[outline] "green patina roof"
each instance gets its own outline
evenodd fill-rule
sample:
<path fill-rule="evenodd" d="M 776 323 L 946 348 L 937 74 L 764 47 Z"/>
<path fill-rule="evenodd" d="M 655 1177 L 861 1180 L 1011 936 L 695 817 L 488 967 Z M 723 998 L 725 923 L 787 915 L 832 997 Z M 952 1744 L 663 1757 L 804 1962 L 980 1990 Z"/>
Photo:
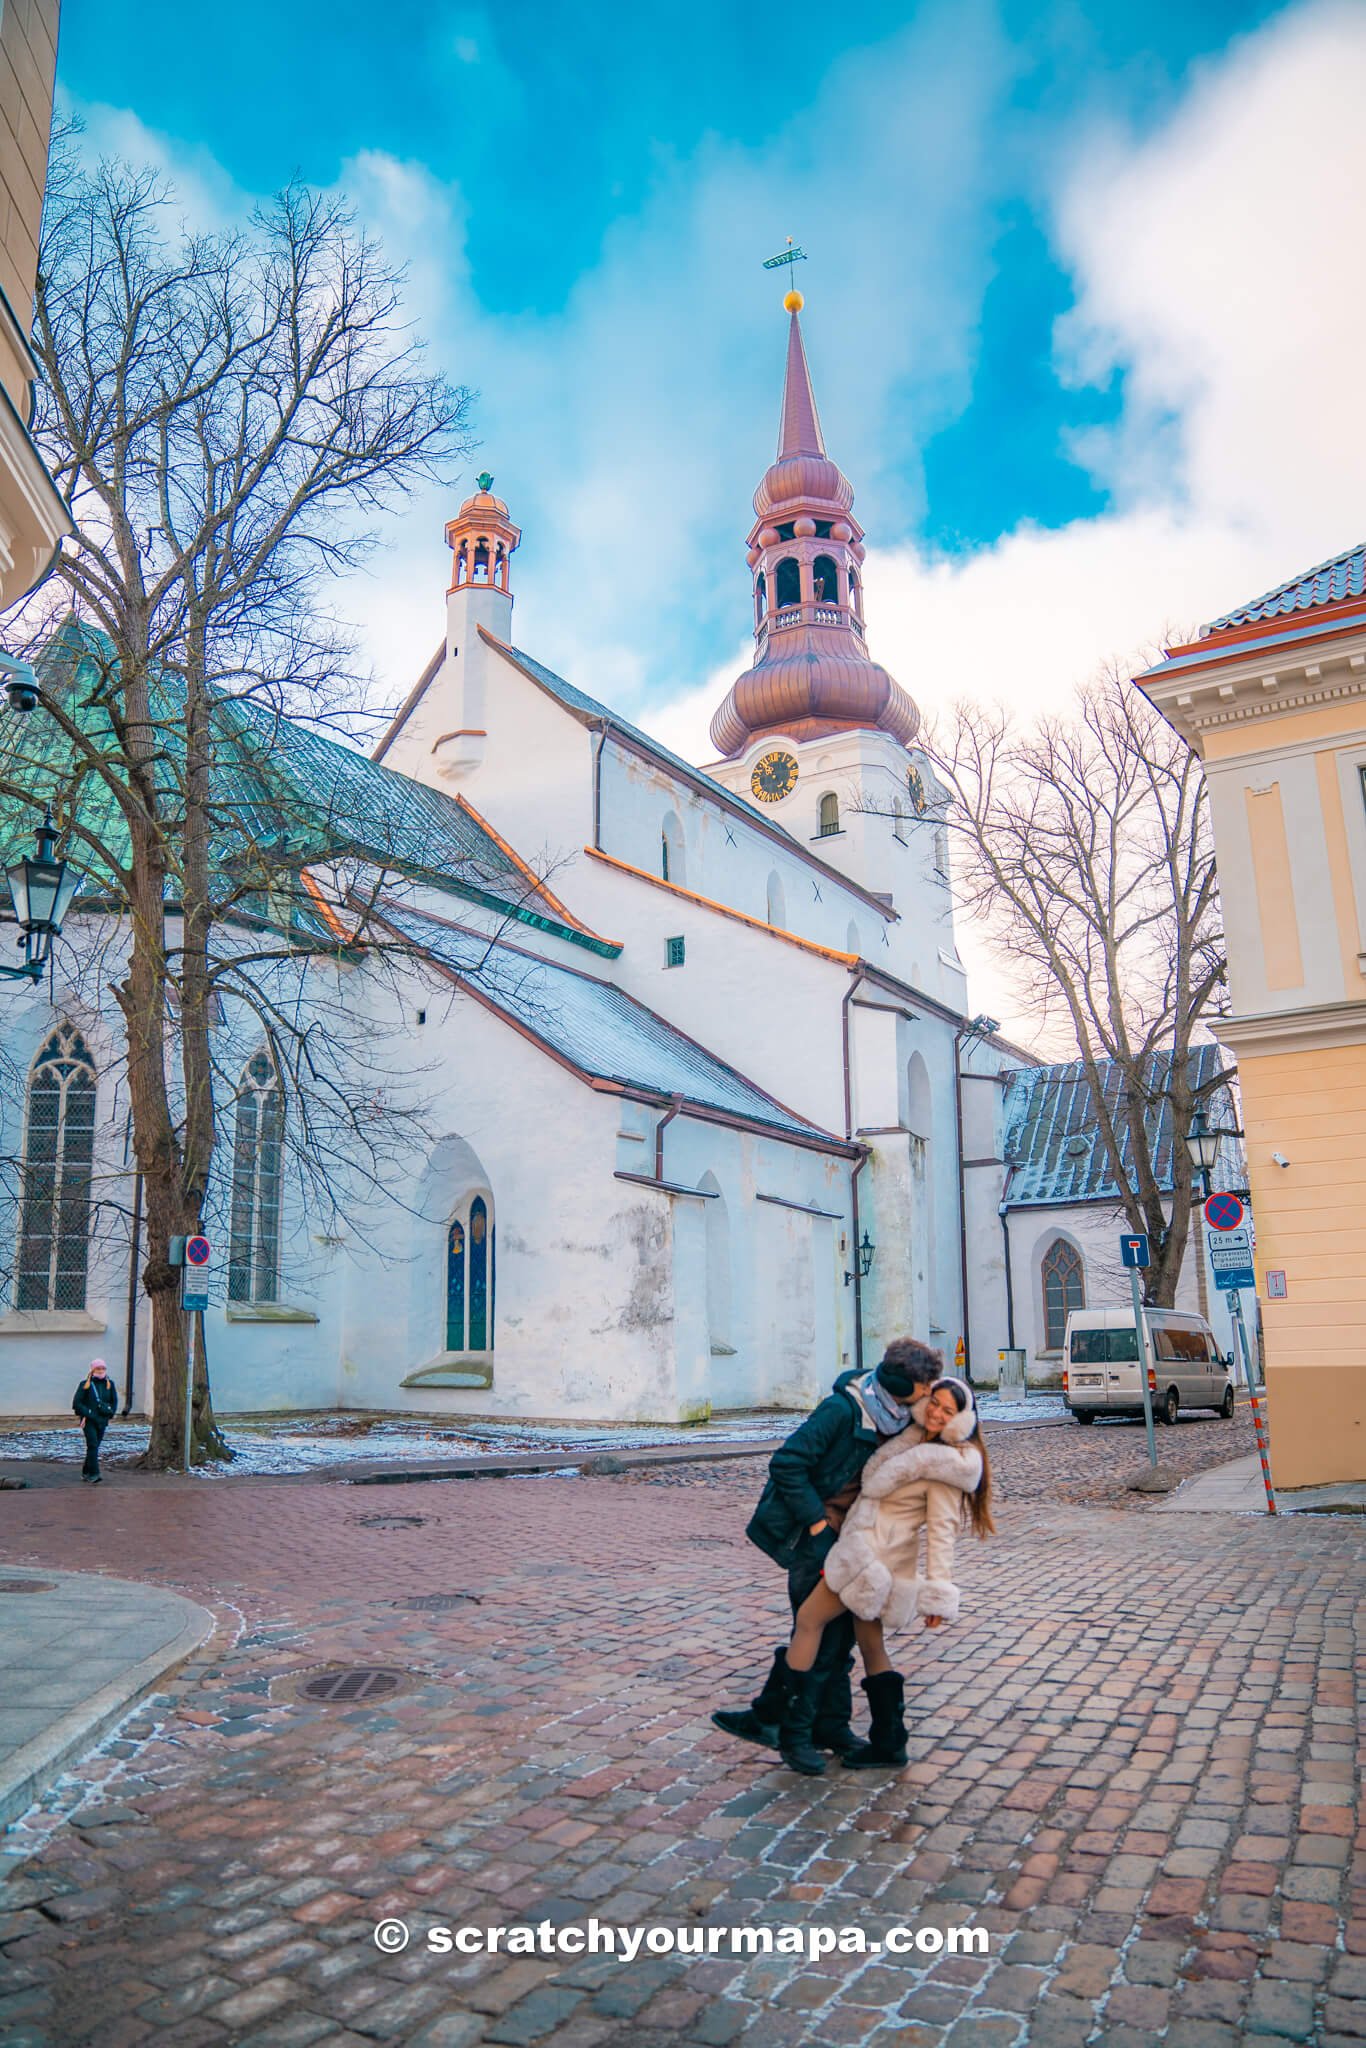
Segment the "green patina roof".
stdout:
<path fill-rule="evenodd" d="M 212 708 L 211 863 L 224 888 L 249 882 L 254 865 L 275 890 L 283 872 L 354 858 L 445 889 L 611 957 L 620 947 L 566 923 L 518 861 L 452 796 L 411 779 L 254 700 L 219 695 Z M 28 849 L 36 811 L 51 800 L 58 821 L 77 827 L 66 850 L 97 882 L 111 887 L 128 858 L 129 836 L 125 815 L 103 772 L 81 767 L 80 746 L 42 709 L 30 714 L 0 712 L 0 780 L 29 794 L 31 808 L 9 796 L 0 799 L 0 860 L 11 862 Z M 106 637 L 68 620 L 35 664 L 45 688 L 89 742 L 108 758 L 115 744 L 104 694 L 114 655 Z M 183 777 L 183 684 L 163 671 L 152 684 L 152 706 L 162 758 L 157 772 L 172 811 Z"/>

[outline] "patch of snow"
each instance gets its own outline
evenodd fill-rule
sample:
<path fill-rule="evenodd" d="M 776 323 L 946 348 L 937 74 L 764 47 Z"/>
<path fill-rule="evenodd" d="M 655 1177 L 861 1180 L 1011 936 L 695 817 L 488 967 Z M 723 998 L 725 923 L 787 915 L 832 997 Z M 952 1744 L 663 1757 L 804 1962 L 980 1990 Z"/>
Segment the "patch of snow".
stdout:
<path fill-rule="evenodd" d="M 763 1442 L 787 1434 L 800 1417 L 747 1413 L 700 1425 L 568 1426 L 477 1423 L 456 1428 L 405 1419 L 379 1419 L 367 1428 L 351 1415 L 287 1420 L 277 1424 L 236 1425 L 228 1418 L 222 1432 L 236 1455 L 229 1465 L 216 1461 L 194 1468 L 196 1477 L 212 1479 L 293 1474 L 353 1463 L 429 1462 L 453 1459 L 494 1461 L 514 1453 L 551 1455 L 683 1445 Z M 85 1455 L 80 1431 L 59 1427 L 0 1433 L 0 1459 L 39 1460 L 79 1464 Z M 151 1431 L 146 1423 L 115 1421 L 105 1437 L 101 1463 L 110 1471 L 130 1465 L 147 1450 Z"/>

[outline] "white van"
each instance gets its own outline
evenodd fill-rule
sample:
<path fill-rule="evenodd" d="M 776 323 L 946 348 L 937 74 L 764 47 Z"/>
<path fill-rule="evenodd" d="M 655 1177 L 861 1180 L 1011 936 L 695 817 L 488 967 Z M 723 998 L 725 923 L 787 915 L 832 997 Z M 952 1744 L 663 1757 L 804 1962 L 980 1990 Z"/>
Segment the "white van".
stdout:
<path fill-rule="evenodd" d="M 1131 1307 L 1073 1310 L 1067 1318 L 1062 1394 L 1069 1410 L 1080 1423 L 1092 1423 L 1097 1415 L 1141 1415 L 1143 1411 L 1138 1345 Z M 1154 1419 L 1174 1425 L 1181 1407 L 1213 1409 L 1225 1420 L 1234 1415 L 1233 1357 L 1220 1355 L 1211 1327 L 1201 1316 L 1160 1308 L 1145 1309 L 1151 1356 L 1149 1383 Z"/>

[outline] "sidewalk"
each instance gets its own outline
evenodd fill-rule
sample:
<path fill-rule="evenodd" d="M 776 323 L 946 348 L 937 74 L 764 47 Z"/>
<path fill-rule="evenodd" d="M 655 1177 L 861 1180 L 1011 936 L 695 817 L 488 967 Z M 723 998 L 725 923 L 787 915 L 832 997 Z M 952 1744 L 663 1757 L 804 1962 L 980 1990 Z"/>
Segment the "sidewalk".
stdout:
<path fill-rule="evenodd" d="M 146 1691 L 190 1654 L 213 1631 L 213 1617 L 203 1608 L 164 1589 L 92 1574 L 5 1567 L 0 1578 L 0 1634 L 5 1646 L 0 1688 L 0 1828 L 22 1813 L 72 1760 L 88 1752 Z"/>
<path fill-rule="evenodd" d="M 1259 1459 L 1255 1454 L 1217 1466 L 1186 1481 L 1179 1490 L 1156 1505 L 1153 1513 L 1205 1512 L 1266 1515 L 1267 1506 Z M 1281 1514 L 1366 1512 L 1366 1482 L 1350 1482 L 1345 1484 L 1277 1492 L 1277 1509 Z"/>

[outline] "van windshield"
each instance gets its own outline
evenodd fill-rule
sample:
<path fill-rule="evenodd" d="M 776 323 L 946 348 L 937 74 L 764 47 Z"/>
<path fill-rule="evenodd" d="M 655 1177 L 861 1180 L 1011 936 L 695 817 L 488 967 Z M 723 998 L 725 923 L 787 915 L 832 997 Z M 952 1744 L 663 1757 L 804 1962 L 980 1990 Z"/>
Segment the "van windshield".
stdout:
<path fill-rule="evenodd" d="M 1136 1363 L 1138 1358 L 1136 1330 L 1132 1327 L 1105 1330 L 1090 1330 L 1074 1331 L 1071 1340 L 1071 1363 L 1076 1364 Z"/>

